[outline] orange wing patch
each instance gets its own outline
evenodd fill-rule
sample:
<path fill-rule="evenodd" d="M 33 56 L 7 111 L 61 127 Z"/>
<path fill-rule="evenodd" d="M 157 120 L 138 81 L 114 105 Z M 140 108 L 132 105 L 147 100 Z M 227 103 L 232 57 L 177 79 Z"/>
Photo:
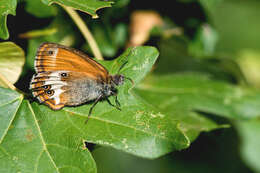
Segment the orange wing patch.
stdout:
<path fill-rule="evenodd" d="M 65 71 L 78 72 L 85 73 L 85 75 L 95 79 L 96 77 L 100 77 L 105 81 L 109 80 L 108 79 L 108 71 L 101 65 L 89 57 L 85 54 L 77 50 L 71 48 L 56 44 L 52 43 L 43 43 L 38 49 L 35 61 L 35 69 L 37 73 L 45 72 L 58 71 Z"/>

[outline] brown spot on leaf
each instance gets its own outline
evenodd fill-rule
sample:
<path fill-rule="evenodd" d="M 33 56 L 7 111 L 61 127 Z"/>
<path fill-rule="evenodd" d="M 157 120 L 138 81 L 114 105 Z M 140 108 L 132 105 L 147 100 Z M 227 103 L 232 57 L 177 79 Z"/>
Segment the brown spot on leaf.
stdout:
<path fill-rule="evenodd" d="M 29 142 L 32 141 L 35 137 L 35 136 L 32 131 L 33 130 L 30 129 L 26 130 L 26 136 L 25 136 L 28 142 L 29 140 Z"/>

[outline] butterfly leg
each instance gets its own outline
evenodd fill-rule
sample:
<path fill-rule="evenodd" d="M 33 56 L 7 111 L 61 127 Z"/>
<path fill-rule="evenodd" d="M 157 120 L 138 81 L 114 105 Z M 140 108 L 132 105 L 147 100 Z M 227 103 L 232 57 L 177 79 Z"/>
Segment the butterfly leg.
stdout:
<path fill-rule="evenodd" d="M 116 108 L 121 111 L 120 107 L 121 106 L 117 104 L 117 103 L 116 101 L 116 105 L 113 105 L 107 97 L 106 99 L 109 104 L 110 105 Z"/>
<path fill-rule="evenodd" d="M 115 101 L 117 106 L 120 107 L 121 106 L 119 100 L 118 102 L 118 97 L 116 95 Z"/>
<path fill-rule="evenodd" d="M 102 95 L 100 95 L 94 102 L 89 111 L 87 120 L 85 121 L 85 125 L 87 123 L 89 119 L 93 109 L 100 100 L 102 97 Z"/>

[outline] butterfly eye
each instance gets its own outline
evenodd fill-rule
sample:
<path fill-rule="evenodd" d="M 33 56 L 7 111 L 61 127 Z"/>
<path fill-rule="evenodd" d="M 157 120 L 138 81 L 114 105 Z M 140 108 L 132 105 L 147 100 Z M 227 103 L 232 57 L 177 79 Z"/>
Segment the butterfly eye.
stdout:
<path fill-rule="evenodd" d="M 62 78 L 63 77 L 67 77 L 69 75 L 66 73 L 61 73 Z"/>
<path fill-rule="evenodd" d="M 54 92 L 53 90 L 48 90 L 44 92 L 50 96 L 51 96 L 55 93 Z"/>
<path fill-rule="evenodd" d="M 46 90 L 49 89 L 50 89 L 51 86 L 49 85 L 45 85 L 41 87 Z"/>

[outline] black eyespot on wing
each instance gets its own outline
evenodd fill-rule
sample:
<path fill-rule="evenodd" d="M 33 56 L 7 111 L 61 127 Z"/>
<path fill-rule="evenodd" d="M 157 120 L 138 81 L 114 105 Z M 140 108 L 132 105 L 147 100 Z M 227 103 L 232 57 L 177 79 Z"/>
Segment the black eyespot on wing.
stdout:
<path fill-rule="evenodd" d="M 50 55 L 53 55 L 55 53 L 52 51 L 48 51 L 49 56 Z"/>
<path fill-rule="evenodd" d="M 67 77 L 69 75 L 67 73 L 63 72 L 62 74 L 61 72 L 61 77 Z"/>
<path fill-rule="evenodd" d="M 49 85 L 45 85 L 41 87 L 45 90 L 48 90 L 52 87 Z"/>
<path fill-rule="evenodd" d="M 54 92 L 53 90 L 49 90 L 45 91 L 46 94 L 50 96 L 51 96 L 55 93 Z"/>

